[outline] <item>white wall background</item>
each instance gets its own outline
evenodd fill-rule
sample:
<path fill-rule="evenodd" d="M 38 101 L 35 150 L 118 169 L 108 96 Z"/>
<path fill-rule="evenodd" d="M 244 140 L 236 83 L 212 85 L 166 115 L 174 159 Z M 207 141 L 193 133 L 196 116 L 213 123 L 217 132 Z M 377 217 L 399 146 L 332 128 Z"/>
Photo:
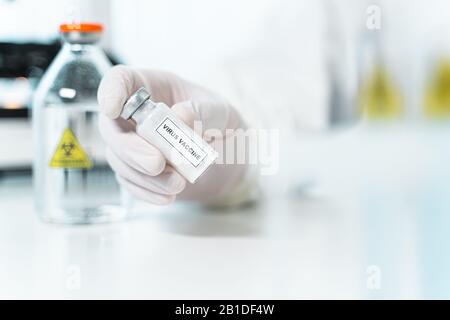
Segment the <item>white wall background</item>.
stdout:
<path fill-rule="evenodd" d="M 134 0 L 130 1 L 120 0 L 0 0 L 0 41 L 48 41 L 58 38 L 58 27 L 61 22 L 80 21 L 102 22 L 106 25 L 103 46 L 110 48 L 126 63 L 142 67 L 170 70 L 194 81 L 200 82 L 225 95 L 251 113 L 249 117 L 278 126 L 274 120 L 284 115 L 283 125 L 305 125 L 320 126 L 324 123 L 326 98 L 323 85 L 323 60 L 321 44 L 322 16 L 319 1 L 297 0 L 261 0 L 257 1 L 219 0 Z"/>
<path fill-rule="evenodd" d="M 283 126 L 305 128 L 322 128 L 327 126 L 329 110 L 329 76 L 326 63 L 331 53 L 336 61 L 341 61 L 341 82 L 350 81 L 353 70 L 347 65 L 355 62 L 356 58 L 348 55 L 349 45 L 356 40 L 348 32 L 340 33 L 343 28 L 351 28 L 352 15 L 359 15 L 355 22 L 363 28 L 367 5 L 375 3 L 381 5 L 389 53 L 393 58 L 395 68 L 405 78 L 411 78 L 408 74 L 411 65 L 416 65 L 432 54 L 423 51 L 432 51 L 436 48 L 449 51 L 450 45 L 449 9 L 450 5 L 446 0 L 417 0 L 413 2 L 404 0 L 385 1 L 381 0 L 324 0 L 320 1 L 302 0 L 126 0 L 0 0 L 0 41 L 45 41 L 56 38 L 58 26 L 61 22 L 77 20 L 103 22 L 106 26 L 103 45 L 113 50 L 125 63 L 143 67 L 170 70 L 192 80 L 200 82 L 225 95 L 249 113 L 248 117 L 259 120 L 265 125 Z M 334 2 L 339 10 L 331 10 L 331 20 L 323 6 Z M 327 35 L 331 29 L 336 31 L 330 38 L 336 40 L 341 35 L 344 42 L 334 44 Z M 355 83 L 349 90 L 354 90 Z"/>
<path fill-rule="evenodd" d="M 245 111 L 251 111 L 250 117 L 278 126 L 276 119 L 282 118 L 286 126 L 292 125 L 322 127 L 326 120 L 326 97 L 324 84 L 322 39 L 323 27 L 323 15 L 320 1 L 294 0 L 228 1 L 194 0 L 190 1 L 176 0 L 138 0 L 134 1 L 112 0 L 112 17 L 113 49 L 128 63 L 142 67 L 171 70 L 190 79 L 204 83 L 241 104 L 245 105 Z"/>
<path fill-rule="evenodd" d="M 58 28 L 61 23 L 84 21 L 105 23 L 104 24 L 109 26 L 110 8 L 110 0 L 43 0 L 0 0 L 0 41 L 23 42 L 32 41 L 43 42 L 47 42 L 58 38 Z M 106 47 L 109 43 L 109 31 L 106 27 L 105 42 Z"/>

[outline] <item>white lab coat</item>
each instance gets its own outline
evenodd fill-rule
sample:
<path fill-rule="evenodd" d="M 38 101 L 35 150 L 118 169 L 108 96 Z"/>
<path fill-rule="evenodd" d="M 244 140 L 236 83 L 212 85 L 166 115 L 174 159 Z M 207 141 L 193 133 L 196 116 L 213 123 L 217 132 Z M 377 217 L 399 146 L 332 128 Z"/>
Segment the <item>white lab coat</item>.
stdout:
<path fill-rule="evenodd" d="M 155 1 L 137 1 L 135 6 L 131 7 L 125 2 L 117 1 L 112 5 L 114 29 L 113 47 L 128 63 L 148 68 L 169 69 L 187 78 L 204 84 L 229 98 L 252 124 L 259 127 L 292 127 L 319 128 L 325 126 L 327 119 L 327 102 L 323 47 L 323 14 L 321 1 L 276 0 L 244 1 L 233 0 L 224 2 L 198 0 L 186 2 L 179 0 Z"/>

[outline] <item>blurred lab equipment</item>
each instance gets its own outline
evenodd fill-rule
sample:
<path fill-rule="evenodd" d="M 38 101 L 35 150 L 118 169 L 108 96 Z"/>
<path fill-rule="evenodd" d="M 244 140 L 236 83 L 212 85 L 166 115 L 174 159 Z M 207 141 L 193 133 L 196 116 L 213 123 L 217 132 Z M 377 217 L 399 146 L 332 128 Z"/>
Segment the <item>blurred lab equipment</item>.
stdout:
<path fill-rule="evenodd" d="M 403 51 L 392 52 L 390 44 L 392 33 L 396 33 L 394 27 L 387 22 L 387 16 L 382 14 L 386 4 L 380 0 L 375 2 L 365 2 L 364 10 L 367 15 L 363 15 L 365 21 L 359 20 L 360 24 L 359 28 L 360 32 L 357 39 L 358 43 L 358 85 L 356 97 L 356 112 L 363 118 L 369 120 L 394 120 L 402 117 L 404 110 L 404 87 L 399 86 L 401 81 L 399 69 L 402 65 L 398 60 Z M 401 24 L 398 20 L 396 24 Z"/>
<path fill-rule="evenodd" d="M 88 23 L 79 24 L 62 24 L 60 28 L 64 45 L 39 84 L 33 102 L 33 120 L 34 154 L 33 172 L 34 176 L 36 208 L 42 220 L 63 223 L 89 223 L 113 221 L 125 218 L 127 210 L 123 205 L 119 187 L 105 159 L 105 147 L 98 131 L 98 109 L 96 97 L 98 87 L 102 76 L 112 65 L 97 44 L 103 31 L 102 24 Z"/>
<path fill-rule="evenodd" d="M 395 118 L 401 115 L 402 109 L 402 98 L 400 92 L 391 78 L 388 68 L 386 68 L 382 62 L 373 63 L 371 70 L 366 74 L 361 86 L 358 99 L 358 105 L 360 113 L 370 119 L 385 119 Z"/>
<path fill-rule="evenodd" d="M 414 66 L 418 69 L 417 76 L 415 76 L 415 86 L 412 93 L 415 93 L 415 110 L 418 118 L 429 125 L 434 126 L 439 122 L 442 124 L 450 119 L 450 25 L 448 17 L 448 1 L 442 0 L 434 0 L 431 5 L 425 1 L 418 1 L 416 11 L 421 13 L 421 18 L 417 22 L 413 24 L 416 42 L 416 46 L 414 52 L 415 61 Z"/>
<path fill-rule="evenodd" d="M 0 143 L 0 178 L 5 175 L 30 174 L 33 157 L 31 118 L 31 104 L 36 87 L 47 68 L 61 48 L 57 27 L 61 21 L 97 21 L 109 25 L 109 0 L 90 1 L 86 0 L 73 0 L 64 1 L 42 0 L 38 2 L 30 0 L 22 0 L 18 1 L 0 1 L 0 137 L 11 137 L 11 139 L 2 139 Z M 111 62 L 115 65 L 115 59 L 110 55 L 111 51 L 109 44 L 110 37 L 109 28 L 103 32 L 100 45 L 107 52 Z"/>
<path fill-rule="evenodd" d="M 423 103 L 425 116 L 429 118 L 438 119 L 444 119 L 450 117 L 450 56 L 443 56 L 435 61 L 429 76 L 428 83 L 425 88 L 424 99 Z"/>
<path fill-rule="evenodd" d="M 353 3 L 343 5 L 341 1 L 331 0 L 324 0 L 321 2 L 324 15 L 324 54 L 327 78 L 326 85 L 328 89 L 328 127 L 338 127 L 352 125 L 357 119 L 357 114 L 354 109 L 353 104 L 354 93 L 356 90 L 357 82 L 355 61 L 356 57 L 354 44 L 353 40 L 355 31 L 355 7 Z"/>
<path fill-rule="evenodd" d="M 32 155 L 31 136 L 31 127 L 29 123 L 29 109 L 31 102 L 33 93 L 42 75 L 56 55 L 60 48 L 59 43 L 54 41 L 47 43 L 40 43 L 32 41 L 22 43 L 9 41 L 0 42 L 0 136 L 5 137 L 12 137 L 15 139 L 4 139 L 1 145 L 0 158 L 0 170 L 20 169 L 29 168 L 31 164 Z"/>

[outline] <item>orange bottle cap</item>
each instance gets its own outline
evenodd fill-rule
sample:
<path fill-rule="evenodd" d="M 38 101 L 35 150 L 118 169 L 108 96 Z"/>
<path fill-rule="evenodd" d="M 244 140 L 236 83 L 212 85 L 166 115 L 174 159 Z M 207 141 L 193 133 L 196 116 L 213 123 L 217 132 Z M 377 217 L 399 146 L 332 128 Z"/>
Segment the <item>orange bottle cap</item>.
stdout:
<path fill-rule="evenodd" d="M 64 33 L 71 32 L 82 32 L 91 33 L 102 32 L 103 28 L 103 25 L 99 23 L 70 23 L 66 24 L 61 24 L 59 28 L 60 32 Z"/>

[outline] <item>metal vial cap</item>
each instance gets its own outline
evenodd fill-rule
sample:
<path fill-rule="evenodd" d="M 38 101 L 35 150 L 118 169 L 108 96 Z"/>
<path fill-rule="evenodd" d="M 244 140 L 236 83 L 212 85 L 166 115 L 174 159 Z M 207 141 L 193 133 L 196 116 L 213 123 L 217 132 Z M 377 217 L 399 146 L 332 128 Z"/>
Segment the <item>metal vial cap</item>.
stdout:
<path fill-rule="evenodd" d="M 124 105 L 121 113 L 120 116 L 121 117 L 126 120 L 130 119 L 133 115 L 146 101 L 150 99 L 151 96 L 149 92 L 143 87 L 139 88 L 134 94 L 130 96 Z"/>

